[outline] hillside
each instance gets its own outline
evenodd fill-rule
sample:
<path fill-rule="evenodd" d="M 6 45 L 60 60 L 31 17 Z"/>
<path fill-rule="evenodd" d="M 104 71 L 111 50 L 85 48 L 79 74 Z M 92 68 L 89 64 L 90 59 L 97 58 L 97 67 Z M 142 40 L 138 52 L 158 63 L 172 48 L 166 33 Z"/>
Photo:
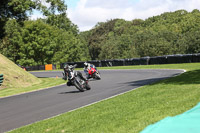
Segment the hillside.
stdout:
<path fill-rule="evenodd" d="M 32 86 L 34 84 L 40 83 L 41 81 L 41 80 L 32 75 L 15 64 L 4 56 L 0 54 L 0 73 L 3 74 L 4 74 L 4 80 L 3 84 L 0 88 L 0 89 L 9 88 L 16 88 Z"/>
<path fill-rule="evenodd" d="M 88 45 L 89 53 L 92 60 L 118 59 L 130 58 L 150 56 L 158 56 L 178 54 L 183 54 L 200 53 L 200 19 L 200 11 L 196 9 L 191 12 L 184 10 L 179 10 L 172 12 L 166 12 L 160 15 L 154 16 L 144 20 L 139 19 L 135 19 L 131 21 L 127 21 L 122 19 L 115 19 L 104 22 L 98 23 L 94 28 L 89 31 L 81 32 L 80 35 L 82 42 Z"/>

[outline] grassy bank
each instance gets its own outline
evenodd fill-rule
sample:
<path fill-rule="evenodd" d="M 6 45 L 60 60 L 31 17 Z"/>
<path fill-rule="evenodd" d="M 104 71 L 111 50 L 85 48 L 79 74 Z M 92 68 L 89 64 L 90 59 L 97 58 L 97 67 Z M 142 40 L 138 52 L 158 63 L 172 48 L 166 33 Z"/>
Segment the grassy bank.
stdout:
<path fill-rule="evenodd" d="M 0 74 L 3 74 L 4 76 L 4 80 L 2 86 L 0 86 L 0 98 L 3 97 L 18 94 L 26 92 L 28 92 L 45 88 L 57 85 L 64 83 L 64 80 L 57 78 L 58 79 L 48 78 L 38 78 L 26 71 L 21 68 L 14 63 L 10 60 L 4 56 L 0 54 Z"/>
<path fill-rule="evenodd" d="M 4 76 L 4 80 L 2 86 L 1 85 L 0 90 L 4 89 L 5 88 L 16 88 L 32 86 L 33 84 L 37 84 L 41 82 L 41 80 L 29 73 L 25 71 L 10 60 L 4 56 L 0 54 L 0 74 L 3 74 Z"/>
<path fill-rule="evenodd" d="M 21 132 L 31 133 L 35 132 L 40 133 L 48 132 L 53 133 L 57 132 L 58 133 L 66 132 L 75 133 L 117 133 L 138 133 L 147 126 L 156 122 L 168 116 L 173 116 L 184 112 L 188 110 L 197 104 L 200 100 L 200 63 L 193 63 L 189 64 L 183 64 L 161 65 L 141 66 L 137 66 L 123 67 L 123 69 L 165 69 L 183 69 L 188 70 L 184 74 L 149 85 L 144 86 L 132 91 L 122 95 L 91 105 L 87 107 L 76 110 L 71 112 L 65 113 L 59 116 L 32 124 L 12 131 L 14 133 L 23 133 Z M 115 69 L 122 68 L 120 67 L 116 67 Z"/>
<path fill-rule="evenodd" d="M 38 78 L 42 81 L 39 83 L 37 83 L 27 87 L 15 87 L 0 89 L 0 98 L 8 96 L 10 96 L 23 93 L 34 91 L 43 89 L 54 86 L 62 84 L 63 84 L 67 81 L 62 80 L 64 79 L 59 78 L 55 79 L 57 78 Z"/>

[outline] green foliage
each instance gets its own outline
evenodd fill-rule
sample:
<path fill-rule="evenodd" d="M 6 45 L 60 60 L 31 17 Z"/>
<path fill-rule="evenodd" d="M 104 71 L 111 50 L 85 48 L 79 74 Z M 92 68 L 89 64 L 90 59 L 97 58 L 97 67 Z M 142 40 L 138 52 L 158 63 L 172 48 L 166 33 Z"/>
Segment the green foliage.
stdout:
<path fill-rule="evenodd" d="M 23 70 L 23 69 L 18 66 L 11 61 L 7 58 L 4 56 L 0 54 L 0 72 L 3 74 L 4 80 L 0 90 L 3 90 L 7 88 L 21 88 L 31 86 L 35 84 L 37 84 L 41 83 L 41 80 L 37 78 L 28 72 Z"/>
<path fill-rule="evenodd" d="M 5 7 L 9 7 L 9 9 L 6 8 L 7 12 L 0 14 L 3 19 L 1 19 L 3 23 L 0 28 L 4 29 L 5 31 L 2 30 L 1 34 L 3 38 L 0 42 L 0 49 L 2 54 L 3 54 L 16 63 L 21 65 L 28 66 L 36 65 L 53 64 L 53 63 L 58 64 L 69 61 L 88 60 L 85 56 L 84 52 L 89 53 L 85 50 L 85 46 L 80 40 L 78 34 L 78 30 L 77 26 L 72 23 L 67 16 L 66 13 L 67 8 L 63 0 L 48 0 L 44 1 L 36 0 L 30 1 L 8 0 L 4 0 L 3 4 L 7 6 L 0 6 L 0 10 L 3 11 Z M 32 9 L 36 9 L 41 10 L 43 14 L 48 17 L 45 19 L 39 19 L 35 21 L 30 21 L 26 20 L 28 11 L 32 12 Z M 43 5 L 43 1 L 49 4 L 48 7 Z"/>
<path fill-rule="evenodd" d="M 100 59 L 110 59 L 129 58 L 149 56 L 158 56 L 174 54 L 178 54 L 199 53 L 200 41 L 199 43 L 200 11 L 196 9 L 191 12 L 188 12 L 184 10 L 180 10 L 173 12 L 167 12 L 160 15 L 151 17 L 145 20 L 137 19 L 130 21 L 126 21 L 122 19 L 116 19 L 105 22 L 98 23 L 95 28 L 89 31 L 89 35 L 84 41 L 88 43 L 89 51 L 90 55 L 93 60 Z M 83 36 L 84 33 L 80 35 Z"/>
<path fill-rule="evenodd" d="M 137 19 L 130 21 L 126 21 L 122 19 L 113 19 L 106 22 L 99 22 L 92 30 L 79 33 L 78 27 L 71 22 L 66 13 L 67 8 L 62 0 L 45 0 L 51 6 L 45 7 L 39 0 L 29 1 L 12 0 L 8 1 L 4 0 L 3 4 L 7 6 L 16 5 L 11 7 L 14 9 L 8 12 L 11 14 L 4 15 L 1 20 L 0 26 L 2 26 L 5 31 L 0 34 L 4 37 L 0 42 L 0 47 L 1 53 L 5 55 L 14 62 L 23 65 L 41 65 L 51 63 L 59 64 L 59 63 L 80 61 L 95 60 L 113 59 L 132 58 L 148 56 L 158 56 L 176 54 L 181 54 L 200 53 L 200 11 L 196 9 L 191 12 L 188 12 L 184 10 L 180 10 L 173 12 L 167 12 L 160 15 L 151 17 L 145 20 Z M 26 12 L 33 9 L 43 10 L 43 14 L 48 17 L 45 19 L 34 21 L 21 21 L 22 23 L 18 20 L 25 20 L 27 17 Z M 20 19 L 16 13 L 22 14 Z M 5 9 L 1 5 L 0 10 Z M 12 19 L 8 20 L 8 18 L 16 18 Z"/>
<path fill-rule="evenodd" d="M 200 53 L 200 29 L 197 31 L 192 31 L 187 33 L 185 37 L 186 39 L 184 40 L 188 40 L 186 42 L 187 50 L 186 48 L 187 53 Z"/>
<path fill-rule="evenodd" d="M 15 62 L 19 59 L 19 54 L 18 56 L 20 46 L 24 44 L 23 43 L 21 33 L 22 30 L 20 25 L 19 25 L 15 19 L 8 21 L 6 25 L 5 26 L 5 30 L 7 35 L 3 40 L 0 46 L 1 52 L 2 53 L 11 60 Z"/>
<path fill-rule="evenodd" d="M 99 102 L 89 106 L 82 108 L 48 119 L 11 131 L 11 133 L 31 132 L 35 132 L 39 133 L 48 132 L 54 133 L 55 132 L 62 132 L 85 133 L 102 133 L 100 132 L 109 133 L 138 133 L 142 130 L 149 125 L 161 120 L 169 116 L 174 116 L 182 113 L 190 109 L 196 105 L 200 100 L 200 88 L 200 76 L 199 63 L 188 63 L 186 64 L 155 65 L 133 66 L 117 67 L 116 69 L 126 68 L 127 69 L 142 69 L 146 68 L 153 69 L 185 69 L 188 71 L 176 77 L 174 77 L 149 85 L 144 86 L 119 96 Z"/>
<path fill-rule="evenodd" d="M 69 18 L 68 19 L 66 13 L 61 13 L 63 14 L 55 15 L 54 14 L 49 16 L 48 17 L 46 21 L 46 23 L 50 24 L 50 25 L 58 27 L 60 29 L 62 29 L 66 31 L 71 32 L 75 35 L 77 36 L 78 32 L 78 27 L 71 22 Z"/>
<path fill-rule="evenodd" d="M 23 21 L 28 19 L 28 13 L 32 13 L 33 9 L 40 10 L 45 16 L 49 16 L 56 13 L 65 13 L 67 9 L 67 6 L 65 5 L 63 0 L 47 0 L 43 1 L 39 0 L 1 0 L 0 9 L 0 39 L 2 39 L 5 35 L 4 31 L 5 33 L 4 27 L 6 23 L 9 19 L 15 19 L 22 24 L 23 24 Z M 43 6 L 44 2 L 48 3 L 49 5 L 48 7 L 44 5 Z"/>
<path fill-rule="evenodd" d="M 22 36 L 24 44 L 20 47 L 20 51 L 19 56 L 20 54 L 20 58 L 17 62 L 17 63 L 25 65 L 39 65 L 51 63 L 51 60 L 54 55 L 56 48 L 57 43 L 56 42 L 57 38 L 56 40 L 59 30 L 54 27 L 49 26 L 51 25 L 46 24 L 40 20 L 36 20 L 38 21 L 34 21 L 30 22 L 30 21 L 25 22 L 25 26 L 23 29 Z"/>
<path fill-rule="evenodd" d="M 6 23 L 9 19 L 10 18 L 14 18 L 19 21 L 21 22 L 22 21 L 26 19 L 27 19 L 27 15 L 26 12 L 28 11 L 32 11 L 32 10 L 35 6 L 35 2 L 31 0 L 1 0 L 0 9 L 0 39 L 2 39 L 5 35 L 4 31 L 5 33 L 4 27 Z"/>
<path fill-rule="evenodd" d="M 70 30 L 66 30 L 63 28 L 52 26 L 46 23 L 42 20 L 32 21 L 25 21 L 24 26 L 20 27 L 16 21 L 17 20 L 11 20 L 7 22 L 6 27 L 6 35 L 7 35 L 1 45 L 0 44 L 2 50 L 1 52 L 12 60 L 16 63 L 25 66 L 39 65 L 50 64 L 54 63 L 57 64 L 69 61 L 77 61 L 81 59 L 82 45 L 78 37 L 76 37 L 72 31 L 74 29 Z M 70 26 L 69 29 L 71 29 Z"/>
<path fill-rule="evenodd" d="M 80 49 L 81 45 L 80 40 L 74 36 L 72 35 L 74 34 L 70 34 L 67 32 L 62 32 L 64 33 L 60 33 L 58 39 L 61 39 L 59 40 L 58 41 L 58 51 L 56 52 L 52 62 L 60 63 L 67 62 L 73 62 L 81 60 L 81 47 Z"/>

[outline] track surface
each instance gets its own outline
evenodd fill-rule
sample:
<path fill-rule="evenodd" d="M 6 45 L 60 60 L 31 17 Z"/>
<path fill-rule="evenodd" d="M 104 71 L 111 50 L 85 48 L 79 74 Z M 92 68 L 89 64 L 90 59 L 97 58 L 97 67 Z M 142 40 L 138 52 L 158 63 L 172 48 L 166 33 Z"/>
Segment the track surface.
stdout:
<path fill-rule="evenodd" d="M 183 72 L 182 70 L 102 70 L 101 73 L 102 80 L 91 80 L 89 83 L 92 89 L 88 91 L 83 92 L 79 92 L 74 86 L 70 87 L 63 85 L 39 91 L 4 98 L 0 98 L 0 133 L 4 132 L 41 120 L 75 109 L 98 101 L 139 87 L 160 80 L 179 74 Z M 55 76 L 61 77 L 63 72 L 57 71 L 55 72 L 33 72 L 33 74 L 38 77 L 57 77 Z"/>

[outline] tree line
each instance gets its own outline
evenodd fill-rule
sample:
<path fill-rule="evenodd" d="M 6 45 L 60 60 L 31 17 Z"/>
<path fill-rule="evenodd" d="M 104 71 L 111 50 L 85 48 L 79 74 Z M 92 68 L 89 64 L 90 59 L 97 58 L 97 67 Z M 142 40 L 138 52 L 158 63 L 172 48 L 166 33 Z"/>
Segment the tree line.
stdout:
<path fill-rule="evenodd" d="M 84 43 L 88 45 L 89 50 L 89 54 L 92 60 L 117 59 L 129 58 L 151 56 L 157 56 L 177 54 L 183 54 L 200 53 L 200 11 L 196 9 L 191 12 L 187 12 L 186 10 L 178 10 L 174 12 L 167 12 L 160 15 L 151 17 L 145 20 L 137 19 L 130 21 L 126 21 L 122 19 L 115 19 L 104 22 L 98 23 L 92 30 L 80 33 L 81 39 Z"/>
<path fill-rule="evenodd" d="M 86 52 L 84 48 L 84 44 L 80 42 L 78 27 L 71 22 L 66 13 L 67 7 L 62 0 L 45 0 L 50 5 L 46 6 L 41 0 L 3 0 L 3 5 L 0 6 L 0 11 L 6 11 L 4 12 L 0 12 L 0 24 L 1 22 L 0 29 L 1 29 L 0 34 L 0 53 L 4 55 L 17 64 L 25 66 L 29 66 L 49 64 L 59 64 L 68 61 L 72 61 L 86 60 L 85 56 L 83 56 Z M 30 20 L 28 17 L 28 12 L 33 12 L 33 9 L 41 11 L 45 17 L 44 19 Z"/>
<path fill-rule="evenodd" d="M 98 22 L 95 27 L 88 31 L 83 32 L 79 32 L 78 27 L 70 21 L 66 13 L 67 9 L 67 5 L 65 5 L 63 0 L 46 0 L 47 6 L 39 0 L 3 0 L 0 6 L 0 53 L 4 55 L 16 63 L 25 66 L 29 66 L 49 64 L 58 64 L 66 62 L 71 62 L 93 60 L 116 59 L 131 58 L 149 56 L 158 56 L 174 54 L 200 53 L 200 11 L 196 9 L 191 12 L 188 12 L 184 10 L 180 10 L 173 12 L 167 12 L 160 15 L 151 17 L 145 20 L 139 19 L 135 19 L 131 21 L 127 21 L 122 19 L 113 19 L 106 22 Z M 39 10 L 46 17 L 42 19 L 32 20 L 28 19 L 28 13 L 34 12 L 32 10 Z"/>

